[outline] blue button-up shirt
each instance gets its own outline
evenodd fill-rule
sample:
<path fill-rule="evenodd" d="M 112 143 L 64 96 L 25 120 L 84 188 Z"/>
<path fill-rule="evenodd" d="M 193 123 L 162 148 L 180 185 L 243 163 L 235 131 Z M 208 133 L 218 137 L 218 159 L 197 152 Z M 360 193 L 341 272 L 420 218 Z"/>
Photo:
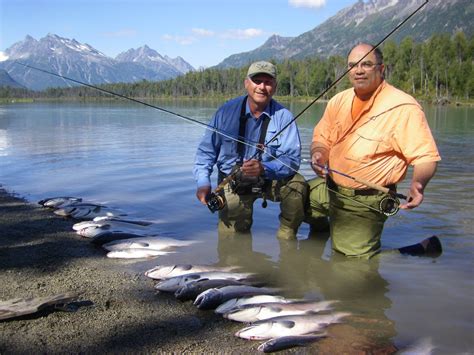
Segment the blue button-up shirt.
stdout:
<path fill-rule="evenodd" d="M 207 129 L 198 147 L 195 160 L 194 174 L 198 187 L 211 185 L 210 178 L 215 164 L 219 170 L 225 174 L 229 174 L 233 168 L 240 160 L 237 148 L 239 142 L 229 137 L 238 138 L 242 103 L 246 96 L 242 96 L 231 100 L 220 107 L 215 114 L 209 125 L 220 132 L 225 132 L 226 136 Z M 295 174 L 299 168 L 301 156 L 301 142 L 296 123 L 292 123 L 282 134 L 269 144 L 262 156 L 262 164 L 264 168 L 265 179 L 276 180 L 283 179 Z M 270 140 L 293 119 L 292 113 L 276 101 L 272 99 L 262 114 L 271 118 L 266 133 L 265 145 Z M 256 152 L 255 146 L 258 142 L 263 121 L 261 115 L 259 119 L 252 116 L 247 101 L 246 108 L 247 119 L 245 133 L 245 141 L 252 146 L 245 145 L 243 160 L 249 160 Z"/>

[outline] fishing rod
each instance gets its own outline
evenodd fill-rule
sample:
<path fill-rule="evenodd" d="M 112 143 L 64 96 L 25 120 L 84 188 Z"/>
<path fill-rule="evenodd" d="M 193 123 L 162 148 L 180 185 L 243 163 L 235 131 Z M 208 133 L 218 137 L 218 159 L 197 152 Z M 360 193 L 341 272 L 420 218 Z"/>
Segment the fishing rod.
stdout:
<path fill-rule="evenodd" d="M 254 148 L 258 146 L 258 143 L 250 140 L 246 140 L 245 137 L 237 136 L 237 138 L 229 133 L 218 129 L 210 125 L 193 118 L 180 114 L 158 106 L 150 104 L 146 102 L 111 91 L 79 80 L 75 79 L 50 71 L 43 69 L 24 63 L 18 61 L 14 61 L 14 63 L 32 69 L 48 74 L 88 87 L 110 95 L 122 98 L 136 103 L 141 104 L 178 117 L 192 123 L 205 128 L 211 131 L 221 135 L 235 141 Z M 269 154 L 273 159 L 280 160 L 274 156 Z"/>
<path fill-rule="evenodd" d="M 315 103 L 328 92 L 340 81 L 341 81 L 346 74 L 351 71 L 354 66 L 356 67 L 357 65 L 384 42 L 396 31 L 401 27 L 412 17 L 426 5 L 430 0 L 425 0 L 425 2 L 423 3 L 393 29 L 384 37 L 369 51 L 355 63 L 353 66 L 349 67 L 334 81 L 322 92 L 314 99 L 298 114 L 289 122 L 267 142 L 267 144 L 273 142 L 280 135 L 293 123 L 305 112 Z"/>
<path fill-rule="evenodd" d="M 312 165 L 317 166 L 329 172 L 338 174 L 354 181 L 358 183 L 360 183 L 368 187 L 376 190 L 390 195 L 394 197 L 400 198 L 406 200 L 408 199 L 408 197 L 395 191 L 391 190 L 388 188 L 368 181 L 364 179 L 358 178 L 341 172 L 334 169 L 330 168 L 327 166 L 312 162 L 309 163 Z"/>
<path fill-rule="evenodd" d="M 314 99 L 298 114 L 279 131 L 262 147 L 257 146 L 257 151 L 250 159 L 254 159 L 259 155 L 266 151 L 265 148 L 267 146 L 275 140 L 305 112 L 315 103 L 343 79 L 345 75 L 351 71 L 353 66 L 356 66 L 371 53 L 383 43 L 395 32 L 400 28 L 408 21 L 430 1 L 426 0 L 408 16 L 396 26 L 371 49 L 352 66 L 347 68 L 343 73 L 324 90 Z M 215 212 L 216 208 L 221 209 L 226 205 L 219 193 L 227 183 L 231 182 L 233 178 L 238 172 L 237 170 L 228 175 L 210 195 L 208 205 L 209 209 L 213 212 Z M 366 181 L 362 182 L 357 181 L 369 187 L 374 188 L 370 182 Z M 296 172 L 293 168 L 289 167 Z"/>

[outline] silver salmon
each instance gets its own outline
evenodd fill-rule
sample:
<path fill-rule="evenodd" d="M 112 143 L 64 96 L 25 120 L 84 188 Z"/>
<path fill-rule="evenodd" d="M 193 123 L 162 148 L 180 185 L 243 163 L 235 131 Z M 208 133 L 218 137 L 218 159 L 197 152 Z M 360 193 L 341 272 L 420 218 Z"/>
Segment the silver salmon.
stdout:
<path fill-rule="evenodd" d="M 331 306 L 335 301 L 295 301 L 297 302 L 277 303 L 266 303 L 255 305 L 246 305 L 230 311 L 222 316 L 229 319 L 240 322 L 254 322 L 280 316 L 314 313 L 332 309 Z"/>
<path fill-rule="evenodd" d="M 213 309 L 217 307 L 221 304 L 233 298 L 258 295 L 269 294 L 275 293 L 278 290 L 274 289 L 261 287 L 247 286 L 226 286 L 218 289 L 212 288 L 207 290 L 197 296 L 193 304 L 200 309 Z"/>
<path fill-rule="evenodd" d="M 234 266 L 228 267 L 220 267 L 209 265 L 202 265 L 180 264 L 175 265 L 160 265 L 146 271 L 145 276 L 153 279 L 160 280 L 192 273 L 205 272 L 214 271 L 229 272 L 238 268 L 239 267 Z"/>
<path fill-rule="evenodd" d="M 318 332 L 325 328 L 328 325 L 332 323 L 338 323 L 341 319 L 350 315 L 350 313 L 339 312 L 325 315 L 309 314 L 311 315 L 294 315 L 271 318 L 266 320 L 258 321 L 251 325 L 236 332 L 235 335 L 242 338 L 252 340 L 264 340 L 286 336 L 301 335 Z"/>

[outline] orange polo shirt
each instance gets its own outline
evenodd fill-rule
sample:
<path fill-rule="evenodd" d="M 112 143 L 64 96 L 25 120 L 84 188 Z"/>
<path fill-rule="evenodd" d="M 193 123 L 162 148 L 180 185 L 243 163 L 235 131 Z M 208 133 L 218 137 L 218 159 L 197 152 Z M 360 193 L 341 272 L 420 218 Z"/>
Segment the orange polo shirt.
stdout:
<path fill-rule="evenodd" d="M 441 159 L 424 114 L 418 102 L 411 96 L 383 81 L 369 100 L 363 103 L 363 107 L 356 116 L 352 119 L 352 109 L 355 93 L 352 88 L 339 93 L 328 102 L 326 109 L 322 118 L 315 128 L 313 134 L 313 141 L 323 145 L 329 148 L 329 167 L 348 175 L 369 181 L 382 186 L 399 183 L 405 177 L 408 166 L 422 163 L 439 161 Z M 335 173 L 331 173 L 332 179 L 339 185 L 350 188 L 363 189 L 368 187 Z"/>

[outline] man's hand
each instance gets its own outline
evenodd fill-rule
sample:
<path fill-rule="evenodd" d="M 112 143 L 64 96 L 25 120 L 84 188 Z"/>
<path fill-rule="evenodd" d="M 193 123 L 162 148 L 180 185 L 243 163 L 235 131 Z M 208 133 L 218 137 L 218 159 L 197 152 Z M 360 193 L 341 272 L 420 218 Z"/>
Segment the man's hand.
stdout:
<path fill-rule="evenodd" d="M 207 205 L 207 199 L 206 201 L 207 196 L 211 193 L 211 186 L 203 186 L 199 188 L 198 188 L 196 192 L 196 196 L 197 198 L 202 204 Z"/>
<path fill-rule="evenodd" d="M 400 207 L 402 209 L 412 209 L 418 207 L 422 202 L 424 197 L 423 192 L 423 187 L 421 183 L 417 182 L 412 182 L 408 196 L 407 203 L 401 204 Z"/>
<path fill-rule="evenodd" d="M 317 175 L 323 178 L 325 178 L 328 172 L 326 168 L 325 167 L 327 163 L 328 160 L 326 155 L 321 151 L 316 151 L 312 154 L 311 161 L 311 166 Z"/>
<path fill-rule="evenodd" d="M 436 171 L 437 166 L 437 162 L 430 162 L 426 163 L 422 163 L 414 166 L 413 176 L 412 181 L 408 195 L 407 203 L 399 205 L 401 209 L 412 209 L 418 207 L 423 202 L 424 196 L 424 190 L 426 186 L 430 180 L 434 175 Z"/>
<path fill-rule="evenodd" d="M 260 161 L 255 159 L 250 159 L 252 160 L 245 161 L 242 166 L 241 169 L 242 173 L 245 175 L 254 177 L 262 175 L 264 173 L 264 169 L 263 166 Z"/>

